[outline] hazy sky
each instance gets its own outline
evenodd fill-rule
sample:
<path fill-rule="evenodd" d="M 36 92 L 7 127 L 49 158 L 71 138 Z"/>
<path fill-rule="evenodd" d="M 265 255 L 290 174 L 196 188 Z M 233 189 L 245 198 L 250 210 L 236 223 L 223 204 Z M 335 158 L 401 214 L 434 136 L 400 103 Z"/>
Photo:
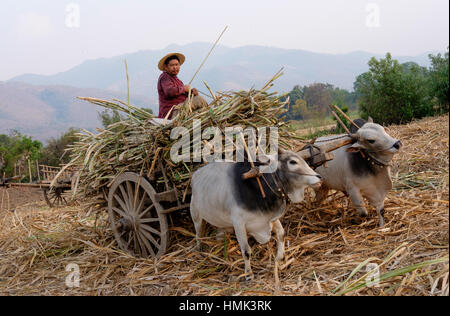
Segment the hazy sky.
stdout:
<path fill-rule="evenodd" d="M 113 56 L 148 49 L 161 49 L 172 43 L 183 44 L 198 41 L 214 42 L 226 24 L 230 27 L 221 40 L 221 44 L 233 47 L 251 44 L 306 50 L 329 53 L 343 53 L 359 50 L 383 54 L 389 51 L 395 55 L 416 55 L 431 51 L 445 51 L 448 45 L 449 31 L 449 0 L 306 0 L 228 0 L 224 1 L 208 0 L 172 0 L 168 1 L 138 0 L 1 0 L 0 7 L 0 81 L 25 73 L 50 74 L 66 70 L 88 59 Z"/>

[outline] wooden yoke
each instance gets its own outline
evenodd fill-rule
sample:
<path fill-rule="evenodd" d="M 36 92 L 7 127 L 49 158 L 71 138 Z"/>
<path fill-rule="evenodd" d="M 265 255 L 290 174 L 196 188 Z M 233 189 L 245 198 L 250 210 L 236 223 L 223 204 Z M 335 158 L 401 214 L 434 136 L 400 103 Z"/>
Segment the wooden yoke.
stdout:
<path fill-rule="evenodd" d="M 328 161 L 330 161 L 334 159 L 332 152 L 340 148 L 349 144 L 353 143 L 353 139 L 349 136 L 342 138 L 321 143 L 320 145 L 313 143 L 306 144 L 298 153 L 312 168 L 316 168 L 324 164 Z"/>
<path fill-rule="evenodd" d="M 320 146 L 315 145 L 314 140 L 310 143 L 306 144 L 298 153 L 312 168 L 316 168 L 335 158 L 332 152 L 355 141 L 349 136 L 348 137 L 340 138 L 335 140 L 331 140 L 320 144 Z M 250 162 L 252 167 L 250 170 L 242 175 L 242 179 L 247 180 L 252 178 L 256 178 L 260 187 L 261 192 L 264 198 L 265 198 L 264 190 L 263 189 L 259 178 L 261 174 L 258 168 L 254 166 L 253 162 Z M 245 149 L 248 151 L 248 148 Z"/>
<path fill-rule="evenodd" d="M 249 179 L 261 176 L 261 174 L 258 168 L 254 167 L 250 169 L 251 170 L 247 172 L 242 175 L 242 179 L 246 180 Z"/>
<path fill-rule="evenodd" d="M 259 178 L 261 175 L 258 169 L 259 168 L 256 168 L 253 162 L 247 145 L 245 141 L 245 139 L 242 133 L 241 131 L 240 135 L 242 139 L 243 145 L 247 153 L 248 159 L 252 168 L 249 172 L 245 173 L 247 174 L 251 172 L 251 176 L 247 176 L 247 178 L 245 179 L 256 178 L 257 182 L 261 192 L 263 198 L 265 199 L 266 197 L 266 195 L 262 186 L 262 184 L 260 178 Z"/>

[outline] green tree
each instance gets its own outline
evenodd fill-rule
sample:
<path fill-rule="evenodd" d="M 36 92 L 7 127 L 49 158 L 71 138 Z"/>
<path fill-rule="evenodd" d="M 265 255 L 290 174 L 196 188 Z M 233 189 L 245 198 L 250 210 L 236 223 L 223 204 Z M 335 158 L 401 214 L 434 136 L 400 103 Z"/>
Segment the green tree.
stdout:
<path fill-rule="evenodd" d="M 306 120 L 311 118 L 311 115 L 310 111 L 307 106 L 306 101 L 305 101 L 301 99 L 297 99 L 295 103 L 291 108 L 291 115 L 292 119 L 297 120 Z"/>
<path fill-rule="evenodd" d="M 293 113 L 297 110 L 295 110 L 295 105 L 298 99 L 302 99 L 303 97 L 303 89 L 300 85 L 296 85 L 283 99 L 283 101 L 286 101 L 288 97 L 289 99 L 289 103 L 284 107 L 288 110 L 285 114 L 281 115 L 280 119 L 290 120 L 299 119 L 303 119 L 297 115 L 299 114 L 297 113 Z"/>
<path fill-rule="evenodd" d="M 1 175 L 5 174 L 8 177 L 13 175 L 15 166 L 16 165 L 24 170 L 27 168 L 27 160 L 36 161 L 40 156 L 40 151 L 42 147 L 42 143 L 36 140 L 33 140 L 32 137 L 21 135 L 18 131 L 13 131 L 8 135 L 0 135 L 0 151 Z M 35 169 L 34 163 L 31 168 Z"/>
<path fill-rule="evenodd" d="M 336 133 L 344 133 L 345 131 L 345 130 L 342 126 L 333 115 L 332 117 L 333 121 L 337 122 L 336 123 Z M 348 122 L 346 118 L 341 114 L 337 111 L 335 111 L 341 121 L 345 124 L 347 128 L 349 128 L 350 122 Z M 339 106 L 338 107 L 346 114 L 348 114 L 349 110 L 348 106 L 344 105 L 343 106 L 335 103 L 332 104 Z"/>
<path fill-rule="evenodd" d="M 103 127 L 106 128 L 110 125 L 112 124 L 120 121 L 124 119 L 123 118 L 120 114 L 118 110 L 112 110 L 106 109 L 98 113 L 98 117 L 101 122 Z"/>
<path fill-rule="evenodd" d="M 403 123 L 411 121 L 414 118 L 420 118 L 432 114 L 432 108 L 428 99 L 427 77 L 424 74 L 424 69 L 415 64 L 400 65 L 397 60 L 392 59 L 391 53 L 387 53 L 385 59 L 380 59 L 372 58 L 369 62 L 369 71 L 357 77 L 354 88 L 359 97 L 359 107 L 361 115 L 366 119 L 369 115 L 377 122 L 382 124 Z"/>
<path fill-rule="evenodd" d="M 431 66 L 429 70 L 429 78 L 430 96 L 432 100 L 435 107 L 435 111 L 439 114 L 449 112 L 449 52 L 447 51 L 444 56 L 438 54 L 435 56 L 430 54 L 429 57 L 431 62 Z"/>
<path fill-rule="evenodd" d="M 42 149 L 41 154 L 40 163 L 46 165 L 53 166 L 57 166 L 68 163 L 70 160 L 70 155 L 66 151 L 69 145 L 73 144 L 77 139 L 76 133 L 80 131 L 74 128 L 70 128 L 70 129 L 58 138 L 51 138 L 48 142 L 46 146 Z"/>
<path fill-rule="evenodd" d="M 298 99 L 303 99 L 304 95 L 304 89 L 300 85 L 296 85 L 293 89 L 288 95 L 290 100 L 290 104 L 291 106 L 295 104 Z"/>
<path fill-rule="evenodd" d="M 357 101 L 357 97 L 355 92 L 350 92 L 345 89 L 335 88 L 332 92 L 332 100 L 333 98 L 332 104 L 334 104 L 342 108 L 343 107 L 347 107 L 350 109 L 355 110 L 358 108 Z"/>
<path fill-rule="evenodd" d="M 315 83 L 304 88 L 304 99 L 306 102 L 308 107 L 313 109 L 317 117 L 318 115 L 323 117 L 330 114 L 330 110 L 329 106 L 333 100 L 333 93 L 334 87 L 330 84 L 319 83 Z"/>

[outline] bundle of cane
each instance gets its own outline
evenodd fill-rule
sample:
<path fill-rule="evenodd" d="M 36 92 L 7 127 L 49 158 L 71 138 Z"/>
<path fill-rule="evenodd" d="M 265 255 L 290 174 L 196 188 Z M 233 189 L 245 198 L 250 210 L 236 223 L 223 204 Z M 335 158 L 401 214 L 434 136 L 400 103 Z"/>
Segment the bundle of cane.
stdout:
<path fill-rule="evenodd" d="M 208 107 L 192 111 L 187 104 L 182 108 L 175 119 L 164 124 L 155 124 L 153 115 L 146 111 L 119 100 L 108 101 L 94 98 L 79 98 L 106 108 L 120 111 L 126 114 L 126 118 L 94 133 L 84 130 L 77 134 L 78 140 L 68 149 L 71 155 L 71 161 L 66 167 L 75 167 L 78 171 L 74 184 L 73 193 L 85 196 L 101 192 L 103 188 L 109 187 L 117 176 L 123 172 L 130 171 L 149 176 L 159 161 L 162 159 L 170 181 L 178 187 L 182 188 L 186 187 L 193 172 L 205 163 L 205 161 L 197 162 L 189 161 L 174 162 L 170 156 L 170 151 L 175 142 L 180 140 L 171 138 L 171 131 L 177 127 L 182 127 L 189 131 L 189 135 L 193 135 L 195 124 L 200 125 L 202 132 L 211 126 L 223 131 L 228 127 L 239 126 L 244 130 L 249 127 L 253 128 L 272 127 L 278 128 L 278 141 L 281 146 L 288 147 L 288 139 L 290 135 L 288 129 L 279 118 L 287 110 L 286 106 L 289 100 L 283 95 L 268 91 L 282 74 L 281 70 L 260 90 L 252 89 L 245 91 L 212 94 L 214 99 Z M 194 138 L 189 136 L 189 146 L 193 145 Z"/>

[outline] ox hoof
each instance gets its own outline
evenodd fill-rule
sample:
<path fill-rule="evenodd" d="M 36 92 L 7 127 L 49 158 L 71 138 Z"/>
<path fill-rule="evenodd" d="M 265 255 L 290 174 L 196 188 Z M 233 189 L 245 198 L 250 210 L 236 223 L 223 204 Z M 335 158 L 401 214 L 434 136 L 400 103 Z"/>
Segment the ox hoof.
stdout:
<path fill-rule="evenodd" d="M 285 257 L 284 253 L 282 254 L 277 254 L 276 258 L 275 259 L 279 262 L 283 261 Z"/>
<path fill-rule="evenodd" d="M 251 273 L 247 273 L 246 277 L 245 275 L 245 279 L 246 281 L 250 281 L 254 280 L 254 276 L 253 272 L 249 272 Z"/>
<path fill-rule="evenodd" d="M 360 217 L 364 218 L 368 216 L 368 214 L 367 210 L 358 210 L 358 213 Z"/>
<path fill-rule="evenodd" d="M 201 242 L 200 241 L 196 241 L 196 246 L 195 244 L 194 250 L 198 252 L 202 252 L 204 247 L 203 246 Z"/>

